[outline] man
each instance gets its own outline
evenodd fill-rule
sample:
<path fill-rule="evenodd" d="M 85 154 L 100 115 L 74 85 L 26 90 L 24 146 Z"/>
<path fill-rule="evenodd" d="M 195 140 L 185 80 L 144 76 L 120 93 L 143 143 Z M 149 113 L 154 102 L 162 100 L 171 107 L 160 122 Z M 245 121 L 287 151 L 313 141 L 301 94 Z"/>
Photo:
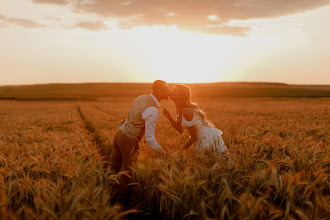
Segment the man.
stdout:
<path fill-rule="evenodd" d="M 110 159 L 110 165 L 113 172 L 118 173 L 122 165 L 123 169 L 124 170 L 128 171 L 132 164 L 132 160 L 138 150 L 138 144 L 144 134 L 146 141 L 150 147 L 159 152 L 165 153 L 155 138 L 155 128 L 159 113 L 157 109 L 160 107 L 160 101 L 168 98 L 170 93 L 168 85 L 165 81 L 157 80 L 152 84 L 152 93 L 147 95 L 142 95 L 135 99 L 133 102 L 125 120 L 119 124 L 119 129 L 114 138 L 112 153 Z"/>

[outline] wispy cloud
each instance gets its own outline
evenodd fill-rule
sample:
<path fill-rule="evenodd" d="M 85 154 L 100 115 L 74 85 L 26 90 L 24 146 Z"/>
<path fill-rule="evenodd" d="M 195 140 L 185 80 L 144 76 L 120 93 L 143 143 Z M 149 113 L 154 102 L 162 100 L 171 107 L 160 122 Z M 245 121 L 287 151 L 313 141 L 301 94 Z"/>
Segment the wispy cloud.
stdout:
<path fill-rule="evenodd" d="M 251 28 L 245 27 L 232 26 L 224 25 L 213 25 L 209 26 L 208 26 L 201 28 L 201 31 L 205 33 L 214 34 L 229 35 L 246 36 L 247 36 L 247 34 L 250 29 Z"/>
<path fill-rule="evenodd" d="M 148 26 L 159 25 L 168 26 L 175 25 L 182 29 L 200 31 L 202 30 L 222 33 L 237 34 L 241 35 L 247 29 L 243 27 L 232 27 L 220 26 L 233 19 L 244 20 L 256 18 L 268 18 L 279 17 L 285 15 L 297 13 L 330 4 L 330 0 L 319 0 L 317 1 L 307 0 L 238 0 L 173 0 L 90 0 L 86 1 L 76 0 L 70 0 L 75 11 L 87 13 L 91 13 L 110 18 L 115 18 L 119 20 L 119 26 L 123 28 L 127 28 L 139 26 Z M 60 0 L 43 0 L 49 3 L 55 3 Z"/>
<path fill-rule="evenodd" d="M 5 28 L 6 28 L 8 27 L 9 26 L 1 21 L 0 22 L 0 29 Z"/>
<path fill-rule="evenodd" d="M 29 19 L 19 18 L 8 18 L 5 16 L 1 14 L 0 15 L 0 20 L 5 21 L 7 23 L 20 26 L 27 28 L 38 28 L 47 27 L 44 25 Z"/>
<path fill-rule="evenodd" d="M 67 0 L 33 0 L 33 2 L 43 4 L 50 4 L 65 5 L 69 3 L 69 1 Z"/>
<path fill-rule="evenodd" d="M 4 20 L 5 18 L 6 17 L 2 14 L 0 14 L 0 20 Z"/>
<path fill-rule="evenodd" d="M 62 21 L 62 18 L 54 17 L 46 17 L 45 19 L 53 21 Z"/>
<path fill-rule="evenodd" d="M 101 21 L 82 21 L 84 22 L 79 22 L 72 26 L 72 28 L 80 28 L 89 30 L 93 31 L 97 31 L 109 29 L 109 27 L 108 27 Z"/>
<path fill-rule="evenodd" d="M 7 19 L 8 22 L 14 24 L 28 28 L 36 28 L 47 27 L 44 25 L 39 23 L 32 20 L 26 19 L 14 18 L 10 18 L 12 19 Z"/>

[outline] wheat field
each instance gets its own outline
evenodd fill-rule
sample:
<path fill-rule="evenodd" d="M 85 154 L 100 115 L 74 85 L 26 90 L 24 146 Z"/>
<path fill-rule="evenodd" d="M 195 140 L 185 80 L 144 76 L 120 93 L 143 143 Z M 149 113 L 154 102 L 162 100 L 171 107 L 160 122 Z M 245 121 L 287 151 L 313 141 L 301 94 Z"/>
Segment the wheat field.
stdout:
<path fill-rule="evenodd" d="M 197 153 L 192 149 L 184 151 L 180 149 L 188 138 L 188 133 L 178 134 L 161 113 L 156 128 L 156 139 L 167 152 L 166 157 L 154 152 L 142 139 L 138 159 L 132 168 L 131 183 L 121 185 L 121 179 L 127 173 L 111 174 L 105 167 L 111 152 L 113 135 L 117 132 L 117 123 L 124 119 L 134 97 L 111 97 L 88 101 L 71 100 L 63 101 L 28 101 L 0 100 L 0 219 L 7 219 L 330 219 L 330 98 L 250 98 L 200 97 L 193 99 L 206 113 L 208 119 L 223 131 L 223 138 L 229 149 L 229 154 L 218 154 L 208 151 Z M 174 116 L 175 110 L 170 101 L 161 102 Z"/>

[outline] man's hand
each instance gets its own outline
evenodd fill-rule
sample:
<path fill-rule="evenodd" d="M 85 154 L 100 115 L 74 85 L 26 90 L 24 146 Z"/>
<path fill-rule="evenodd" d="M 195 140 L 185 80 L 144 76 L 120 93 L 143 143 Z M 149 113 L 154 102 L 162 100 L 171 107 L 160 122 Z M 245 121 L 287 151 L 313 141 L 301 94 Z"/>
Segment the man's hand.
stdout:
<path fill-rule="evenodd" d="M 163 147 L 159 147 L 156 151 L 165 155 L 166 157 L 166 152 L 161 148 Z"/>
<path fill-rule="evenodd" d="M 170 113 L 169 112 L 166 108 L 163 108 L 163 115 L 168 118 L 171 117 Z"/>

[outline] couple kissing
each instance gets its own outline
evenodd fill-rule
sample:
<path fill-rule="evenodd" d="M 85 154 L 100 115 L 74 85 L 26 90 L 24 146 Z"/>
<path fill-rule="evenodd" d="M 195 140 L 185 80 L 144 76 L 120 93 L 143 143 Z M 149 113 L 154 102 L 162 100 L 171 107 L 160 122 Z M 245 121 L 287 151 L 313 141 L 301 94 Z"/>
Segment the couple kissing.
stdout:
<path fill-rule="evenodd" d="M 179 133 L 183 133 L 184 129 L 187 129 L 191 136 L 182 149 L 187 149 L 193 144 L 195 151 L 199 152 L 205 149 L 212 150 L 221 153 L 228 150 L 222 138 L 222 131 L 218 129 L 210 122 L 206 120 L 205 113 L 195 104 L 191 102 L 191 92 L 189 86 L 178 84 L 170 91 L 166 82 L 161 80 L 156 80 L 152 85 L 152 93 L 140 96 L 134 100 L 127 115 L 125 120 L 118 124 L 119 128 L 113 140 L 113 149 L 110 158 L 110 165 L 111 169 L 114 173 L 118 173 L 121 168 L 127 172 L 131 166 L 134 157 L 138 151 L 139 146 L 138 144 L 143 136 L 150 147 L 159 152 L 166 154 L 165 150 L 160 146 L 155 138 L 155 129 L 159 114 L 157 108 L 161 107 L 160 102 L 169 98 L 172 100 L 176 107 L 177 113 L 176 119 L 174 120 L 168 110 L 164 108 L 163 113 L 172 125 Z"/>

